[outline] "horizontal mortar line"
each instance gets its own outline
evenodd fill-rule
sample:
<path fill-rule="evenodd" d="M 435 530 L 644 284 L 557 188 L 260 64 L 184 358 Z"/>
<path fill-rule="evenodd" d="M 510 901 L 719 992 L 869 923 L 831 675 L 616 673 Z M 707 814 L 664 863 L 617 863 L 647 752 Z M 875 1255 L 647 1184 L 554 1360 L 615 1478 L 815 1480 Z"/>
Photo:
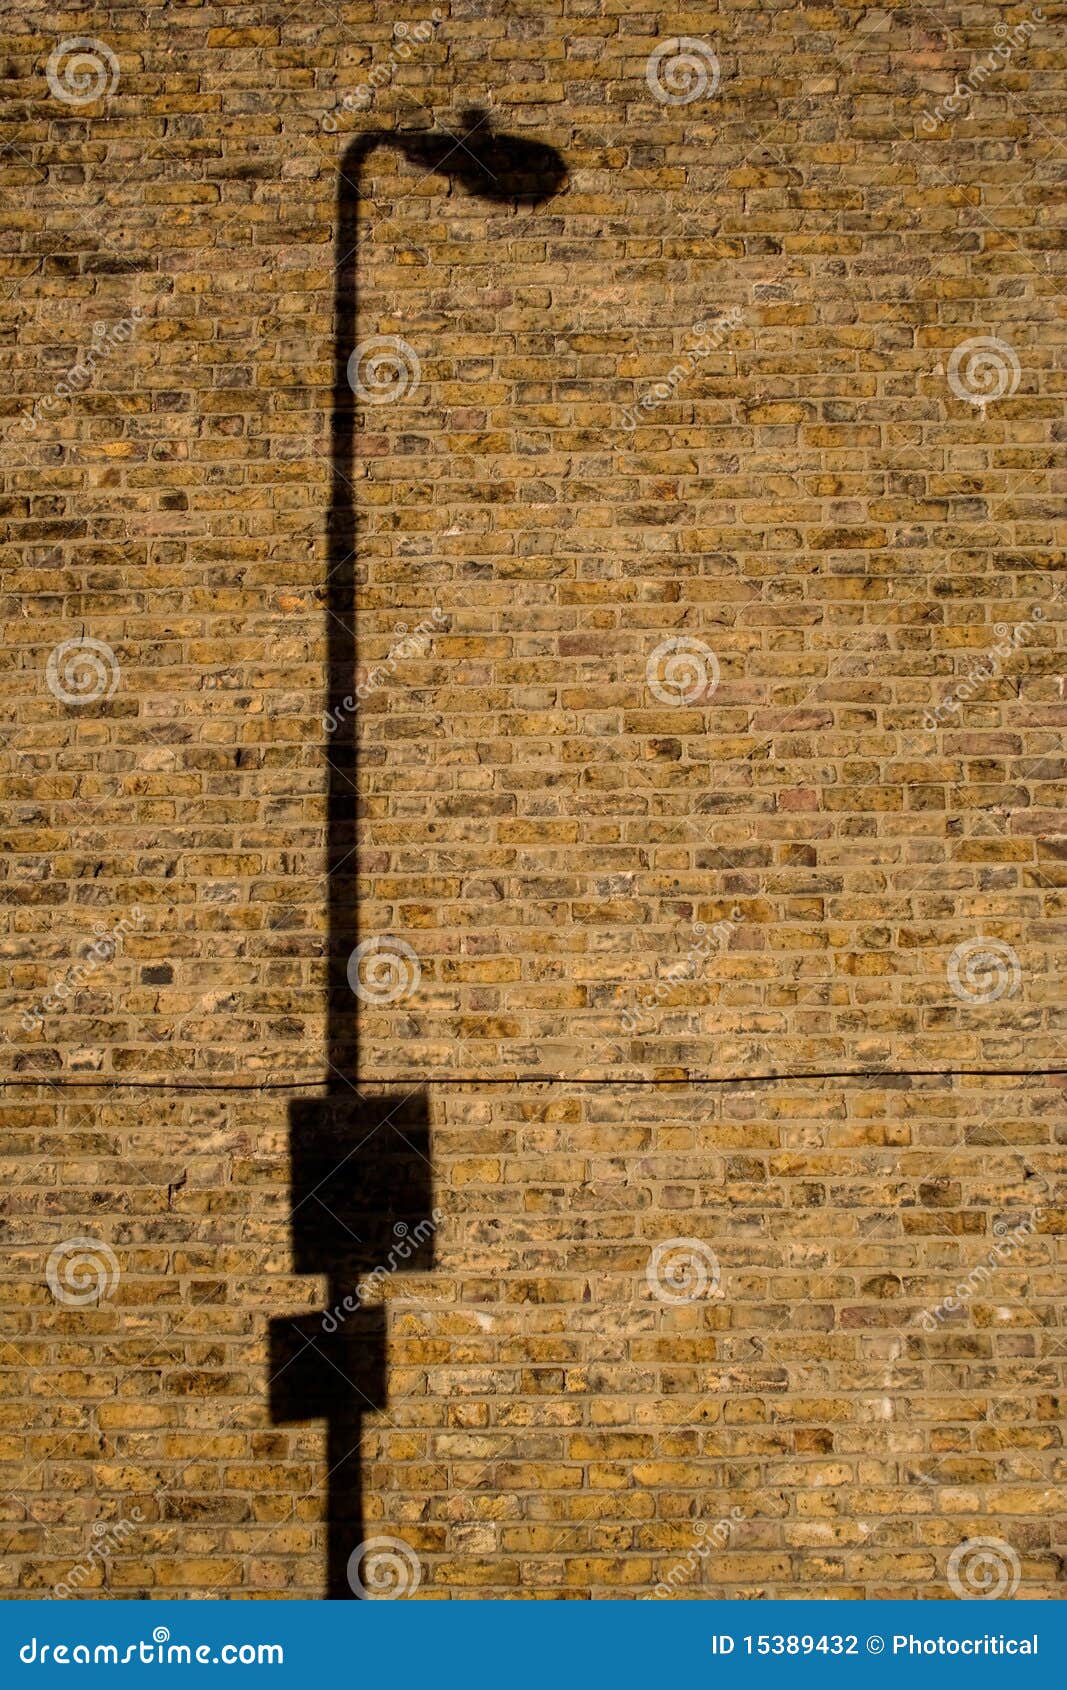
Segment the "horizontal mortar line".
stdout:
<path fill-rule="evenodd" d="M 830 1079 L 887 1079 L 921 1077 L 1052 1077 L 1067 1075 L 1067 1066 L 1034 1069 L 988 1068 L 822 1070 L 718 1076 L 691 1075 L 673 1078 L 628 1078 L 533 1074 L 510 1076 L 421 1076 L 410 1074 L 399 1076 L 372 1075 L 350 1082 L 350 1091 L 336 1095 L 364 1097 L 364 1089 L 384 1085 L 409 1086 L 507 1085 L 512 1086 L 540 1084 L 615 1087 L 673 1087 L 689 1085 L 732 1085 Z M 0 1075 L 0 1088 L 11 1087 L 81 1090 L 106 1089 L 140 1089 L 196 1093 L 275 1091 L 329 1086 L 331 1077 L 313 1075 L 263 1082 L 174 1082 L 146 1079 L 52 1077 L 43 1075 L 33 1078 Z"/>

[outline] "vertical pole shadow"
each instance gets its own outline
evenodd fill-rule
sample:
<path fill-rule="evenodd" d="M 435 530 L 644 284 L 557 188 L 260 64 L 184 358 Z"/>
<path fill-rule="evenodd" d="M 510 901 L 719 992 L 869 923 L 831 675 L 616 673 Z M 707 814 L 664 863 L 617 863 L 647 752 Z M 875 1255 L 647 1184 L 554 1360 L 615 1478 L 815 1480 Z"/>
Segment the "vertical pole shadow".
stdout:
<path fill-rule="evenodd" d="M 386 1406 L 387 1341 L 384 1306 L 364 1300 L 365 1275 L 432 1267 L 434 1222 L 427 1097 L 421 1090 L 403 1098 L 367 1097 L 359 1094 L 357 1004 L 347 971 L 358 940 L 356 635 L 357 551 L 355 485 L 356 396 L 349 378 L 349 361 L 358 343 L 357 274 L 358 214 L 363 164 L 375 146 L 393 146 L 421 170 L 437 172 L 468 193 L 500 203 L 534 205 L 558 192 L 567 179 L 561 155 L 542 143 L 492 133 L 483 112 L 465 112 L 463 138 L 432 131 L 368 132 L 347 146 L 339 172 L 337 196 L 331 444 L 331 498 L 328 527 L 326 738 L 328 907 L 326 1053 L 329 1073 L 325 1097 L 293 1102 L 289 1122 L 294 1273 L 328 1276 L 327 1310 L 270 1322 L 271 1418 L 276 1425 L 324 1419 L 327 1424 L 328 1597 L 350 1599 L 357 1594 L 358 1550 L 365 1540 L 360 1447 L 364 1414 Z"/>
<path fill-rule="evenodd" d="M 362 164 L 376 141 L 368 135 L 348 146 L 339 171 L 336 222 L 333 374 L 331 400 L 331 495 L 328 521 L 325 748 L 327 767 L 327 861 L 328 881 L 326 1054 L 329 1073 L 325 1098 L 296 1100 L 290 1107 L 289 1136 L 294 1273 L 327 1275 L 327 1310 L 270 1323 L 271 1416 L 276 1423 L 326 1420 L 327 1597 L 353 1599 L 348 1560 L 364 1539 L 361 1446 L 363 1416 L 385 1406 L 386 1338 L 384 1306 L 359 1299 L 364 1276 L 385 1265 L 423 1228 L 432 1204 L 426 1097 L 422 1092 L 404 1100 L 364 1097 L 358 1091 L 357 1004 L 346 970 L 358 938 L 357 831 L 356 601 L 355 398 L 347 368 L 358 339 L 357 228 Z M 408 1268 L 432 1265 L 432 1236 L 406 1255 Z"/>

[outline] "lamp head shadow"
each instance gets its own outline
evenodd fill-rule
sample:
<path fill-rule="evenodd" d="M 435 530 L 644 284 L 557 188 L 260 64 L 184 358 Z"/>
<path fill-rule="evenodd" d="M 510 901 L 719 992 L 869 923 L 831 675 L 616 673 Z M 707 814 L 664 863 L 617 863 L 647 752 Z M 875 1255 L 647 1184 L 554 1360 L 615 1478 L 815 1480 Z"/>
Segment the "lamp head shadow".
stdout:
<path fill-rule="evenodd" d="M 533 206 L 542 204 L 563 190 L 569 178 L 561 153 L 547 143 L 493 131 L 487 114 L 474 107 L 462 112 L 462 134 L 414 130 L 380 131 L 357 137 L 348 152 L 359 160 L 375 146 L 385 145 L 400 151 L 414 164 L 450 180 L 475 197 L 502 204 Z"/>

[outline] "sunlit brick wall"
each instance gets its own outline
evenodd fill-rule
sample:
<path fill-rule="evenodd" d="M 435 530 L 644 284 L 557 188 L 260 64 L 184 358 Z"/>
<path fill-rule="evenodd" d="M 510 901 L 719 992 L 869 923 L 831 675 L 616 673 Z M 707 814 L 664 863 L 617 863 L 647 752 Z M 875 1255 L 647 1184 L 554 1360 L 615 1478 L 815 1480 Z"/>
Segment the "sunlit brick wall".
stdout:
<path fill-rule="evenodd" d="M 381 1293 L 388 1313 L 388 1402 L 362 1427 L 366 1535 L 409 1545 L 424 1595 L 709 1596 L 944 1596 L 950 1554 L 978 1537 L 1000 1539 L 994 1574 L 1030 1598 L 1055 1596 L 1062 1550 L 1061 1334 L 1061 1088 L 1047 1082 L 928 1082 L 632 1089 L 581 1086 L 437 1087 L 430 1112 L 439 1219 L 433 1272 L 392 1272 Z M 322 1593 L 326 1456 L 321 1424 L 274 1426 L 268 1407 L 268 1324 L 280 1314 L 320 1308 L 321 1284 L 291 1275 L 284 1106 L 277 1100 L 131 1093 L 22 1096 L 4 1110 L 5 1138 L 20 1187 L 5 1295 L 5 1585 L 8 1594 L 249 1596 Z M 91 1232 L 99 1238 L 91 1269 L 119 1276 L 102 1301 L 71 1306 L 70 1252 L 55 1265 L 58 1298 L 43 1280 L 50 1240 Z M 103 1555 L 91 1557 L 93 1525 L 111 1523 Z"/>
<path fill-rule="evenodd" d="M 325 1306 L 324 1279 L 293 1270 L 288 1106 L 325 1081 L 327 662 L 337 168 L 350 137 L 377 127 L 509 131 L 560 150 L 567 189 L 541 206 L 489 205 L 389 151 L 374 153 L 359 184 L 359 430 L 350 475 L 358 523 L 359 737 L 362 1078 L 376 1097 L 425 1097 L 436 1224 L 433 1269 L 385 1275 L 386 1391 L 364 1423 L 364 1530 L 403 1542 L 424 1595 L 938 1595 L 967 1581 L 973 1538 L 997 1538 L 997 1576 L 1021 1596 L 1053 1595 L 1062 1545 L 1062 1160 L 1063 560 L 1062 8 L 707 8 L 689 14 L 585 0 L 533 5 L 219 5 L 6 12 L 0 505 L 5 519 L 4 1236 L 0 1532 L 8 1594 L 321 1594 L 328 1461 L 321 1419 L 272 1421 L 269 1320 Z"/>

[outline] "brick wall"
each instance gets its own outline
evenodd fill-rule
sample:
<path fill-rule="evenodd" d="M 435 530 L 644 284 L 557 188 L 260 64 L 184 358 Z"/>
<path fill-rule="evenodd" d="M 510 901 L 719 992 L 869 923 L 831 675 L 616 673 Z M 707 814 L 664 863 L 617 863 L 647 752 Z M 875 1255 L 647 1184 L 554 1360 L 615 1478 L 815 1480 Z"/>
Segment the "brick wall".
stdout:
<path fill-rule="evenodd" d="M 366 1534 L 405 1541 L 422 1562 L 421 1595 L 649 1595 L 661 1583 L 690 1596 L 945 1596 L 947 1558 L 960 1543 L 992 1535 L 1012 1546 L 1028 1597 L 1054 1596 L 1063 1544 L 1056 1503 L 1063 1477 L 1057 1267 L 1060 1088 L 1047 1082 L 939 1081 L 629 1089 L 574 1085 L 437 1087 L 430 1118 L 439 1211 L 432 1271 L 393 1272 L 378 1295 L 388 1312 L 387 1400 L 362 1426 Z M 84 1561 L 93 1521 L 136 1522 L 82 1587 L 127 1595 L 319 1595 L 323 1582 L 325 1442 L 321 1424 L 273 1425 L 266 1398 L 271 1319 L 323 1307 L 321 1283 L 292 1276 L 285 1111 L 272 1100 L 133 1092 L 21 1098 L 3 1117 L 25 1192 L 5 1302 L 27 1401 L 12 1400 L 0 1450 L 22 1467 L 25 1512 L 6 1501 L 9 1593 L 45 1594 Z M 58 1301 L 42 1281 L 47 1240 L 89 1232 L 106 1242 L 122 1272 L 109 1298 L 82 1308 Z"/>
<path fill-rule="evenodd" d="M 379 1374 L 359 1426 L 362 1531 L 402 1541 L 425 1596 L 562 1594 L 939 1595 L 968 1576 L 973 1538 L 990 1537 L 1012 1590 L 1055 1593 L 1062 1449 L 1063 995 L 1057 976 L 1063 849 L 1062 343 L 1062 8 L 730 8 L 700 14 L 569 3 L 442 6 L 402 20 L 380 4 L 182 6 L 7 12 L 2 427 L 5 640 L 4 1241 L 0 1527 L 7 1593 L 74 1592 L 321 1595 L 341 1542 L 324 1420 L 278 1402 L 277 1320 L 332 1307 L 328 1264 L 301 1240 L 300 1110 L 327 1087 L 329 765 L 347 725 L 324 720 L 331 606 L 338 168 L 351 137 L 374 128 L 512 132 L 560 150 L 568 185 L 539 207 L 491 203 L 383 148 L 358 183 L 355 451 L 339 465 L 358 519 L 359 991 L 361 1117 L 331 1122 L 340 1161 L 402 1108 L 427 1131 L 422 1198 L 395 1225 L 433 1220 L 432 1261 L 393 1264 L 355 1315 Z"/>

